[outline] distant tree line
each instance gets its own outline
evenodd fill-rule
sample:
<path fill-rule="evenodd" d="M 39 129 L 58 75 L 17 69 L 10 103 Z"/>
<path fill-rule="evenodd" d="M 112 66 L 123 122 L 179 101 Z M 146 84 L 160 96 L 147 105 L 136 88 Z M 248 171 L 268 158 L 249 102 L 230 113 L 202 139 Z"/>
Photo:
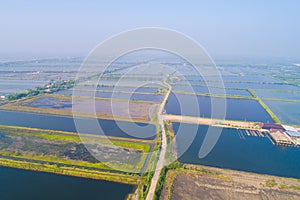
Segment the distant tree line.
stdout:
<path fill-rule="evenodd" d="M 67 80 L 69 81 L 63 80 L 62 80 L 54 82 L 52 81 L 44 86 L 39 86 L 35 88 L 26 90 L 26 91 L 10 95 L 8 98 L 9 101 L 21 99 L 27 97 L 31 97 L 36 96 L 40 94 L 57 92 L 58 91 L 68 89 L 74 86 L 75 81 L 73 80 Z"/>

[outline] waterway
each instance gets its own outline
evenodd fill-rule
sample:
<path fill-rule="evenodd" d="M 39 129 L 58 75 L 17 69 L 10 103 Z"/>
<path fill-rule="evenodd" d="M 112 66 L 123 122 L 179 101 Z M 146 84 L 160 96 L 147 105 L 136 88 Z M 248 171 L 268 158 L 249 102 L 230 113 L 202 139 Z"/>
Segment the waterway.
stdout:
<path fill-rule="evenodd" d="M 0 110 L 0 125 L 17 126 L 35 128 L 53 130 L 73 132 L 77 132 L 73 117 L 55 115 L 41 114 L 25 112 L 10 111 Z M 111 136 L 127 138 L 133 138 L 138 139 L 151 140 L 156 137 L 156 129 L 155 125 L 150 124 L 129 122 L 109 120 L 99 119 L 97 120 L 106 136 Z M 88 118 L 79 118 L 79 121 L 85 124 L 85 128 L 84 133 L 91 134 L 100 134 L 97 128 L 94 124 L 92 119 Z M 143 130 L 143 132 L 140 131 Z"/>
<path fill-rule="evenodd" d="M 126 199 L 128 194 L 134 192 L 135 186 L 131 185 L 105 181 L 94 180 L 82 178 L 39 172 L 16 169 L 4 167 L 0 167 L 0 200 L 18 200 L 22 199 L 39 200 L 65 200 L 70 199 L 74 200 L 91 199 L 98 200 L 105 199 Z"/>
<path fill-rule="evenodd" d="M 198 164 L 217 167 L 251 172 L 289 177 L 300 178 L 300 148 L 294 147 L 280 147 L 273 144 L 268 137 L 258 137 L 250 136 L 240 137 L 236 129 L 232 129 L 224 128 L 218 141 L 210 153 L 205 158 L 201 159 L 198 156 L 201 145 L 207 132 L 208 126 L 187 124 L 173 123 L 173 128 L 176 135 L 180 126 L 185 126 L 187 130 L 192 129 L 198 126 L 198 130 L 194 139 L 192 136 L 193 134 L 186 131 L 186 134 L 178 134 L 176 138 L 177 146 L 177 151 L 182 155 L 178 160 L 183 163 Z M 184 151 L 184 145 L 189 142 L 192 143 L 186 151 Z M 209 134 L 214 134 L 217 128 L 211 128 L 214 130 Z"/>
<path fill-rule="evenodd" d="M 183 115 L 199 117 L 212 118 L 210 117 L 218 118 L 222 118 L 222 112 L 214 113 L 214 117 L 211 112 L 212 109 L 211 100 L 212 97 L 204 96 L 196 96 L 181 94 L 172 93 L 170 96 L 166 105 L 166 111 L 168 114 Z M 253 122 L 273 122 L 271 117 L 260 104 L 256 100 L 227 98 L 226 101 L 226 114 L 225 119 L 230 120 L 255 121 Z M 225 98 L 214 98 L 217 105 L 213 105 L 216 106 L 221 105 L 222 101 L 225 101 Z M 199 107 L 198 113 L 196 108 L 197 104 Z M 195 100 L 193 102 L 193 96 Z"/>

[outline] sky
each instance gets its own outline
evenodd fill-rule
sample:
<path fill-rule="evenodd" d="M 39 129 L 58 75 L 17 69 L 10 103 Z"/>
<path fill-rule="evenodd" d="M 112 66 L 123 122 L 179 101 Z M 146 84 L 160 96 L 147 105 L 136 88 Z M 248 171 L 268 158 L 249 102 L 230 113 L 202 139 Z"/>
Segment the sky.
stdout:
<path fill-rule="evenodd" d="M 202 45 L 210 55 L 223 57 L 267 57 L 300 58 L 300 17 L 299 13 L 300 1 L 296 0 L 240 0 L 182 1 L 160 0 L 144 1 L 140 0 L 122 1 L 93 1 L 67 0 L 35 1 L 31 0 L 23 1 L 10 0 L 4 1 L 0 0 L 0 57 L 11 56 L 31 56 L 40 57 L 55 56 L 59 57 L 68 56 L 85 56 L 96 46 L 101 42 L 111 36 L 130 29 L 142 27 L 159 27 L 173 29 L 189 36 Z"/>

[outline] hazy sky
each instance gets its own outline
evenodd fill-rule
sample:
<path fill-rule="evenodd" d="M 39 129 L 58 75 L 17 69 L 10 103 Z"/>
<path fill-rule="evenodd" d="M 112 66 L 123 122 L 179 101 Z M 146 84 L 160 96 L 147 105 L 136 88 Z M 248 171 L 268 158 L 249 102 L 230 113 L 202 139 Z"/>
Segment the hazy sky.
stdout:
<path fill-rule="evenodd" d="M 100 42 L 110 36 L 129 29 L 140 27 L 163 27 L 177 30 L 193 38 L 205 47 L 212 56 L 227 56 L 292 57 L 300 58 L 300 0 L 249 0 L 191 1 L 153 1 L 132 0 L 128 1 L 81 1 L 71 0 L 67 1 L 57 0 L 45 1 L 39 0 L 35 1 L 31 0 L 23 1 L 8 0 L 0 2 L 0 56 L 13 55 L 58 56 L 84 56 Z"/>

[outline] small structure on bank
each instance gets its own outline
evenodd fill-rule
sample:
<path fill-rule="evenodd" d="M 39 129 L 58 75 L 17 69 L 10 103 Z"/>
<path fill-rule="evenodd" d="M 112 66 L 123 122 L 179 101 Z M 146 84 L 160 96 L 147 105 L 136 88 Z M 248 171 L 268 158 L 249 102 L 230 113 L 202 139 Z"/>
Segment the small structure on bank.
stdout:
<path fill-rule="evenodd" d="M 266 130 L 270 138 L 275 144 L 280 145 L 286 146 L 295 145 L 300 146 L 300 133 L 294 127 L 285 125 L 277 124 L 265 123 L 261 123 L 259 124 L 264 132 Z"/>
<path fill-rule="evenodd" d="M 0 98 L 1 100 L 5 100 L 11 95 L 9 94 L 1 94 Z"/>

